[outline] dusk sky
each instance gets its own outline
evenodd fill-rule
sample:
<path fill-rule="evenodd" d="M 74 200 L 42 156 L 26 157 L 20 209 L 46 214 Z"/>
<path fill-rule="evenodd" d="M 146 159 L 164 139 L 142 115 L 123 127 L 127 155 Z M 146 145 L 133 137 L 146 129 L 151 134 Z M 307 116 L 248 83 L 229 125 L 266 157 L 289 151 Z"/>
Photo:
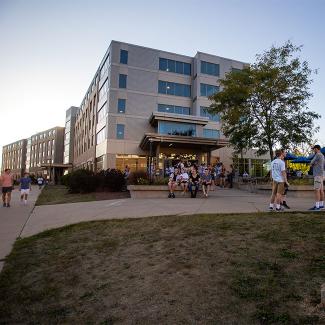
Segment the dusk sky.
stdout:
<path fill-rule="evenodd" d="M 79 106 L 95 72 L 111 40 L 116 40 L 193 56 L 199 51 L 247 62 L 253 62 L 256 54 L 268 49 L 272 44 L 281 45 L 288 39 L 297 45 L 305 45 L 300 56 L 309 62 L 311 69 L 318 69 L 318 74 L 313 76 L 314 82 L 312 88 L 314 96 L 310 103 L 310 108 L 324 116 L 317 124 L 321 126 L 321 132 L 316 136 L 321 144 L 325 144 L 325 58 L 325 1 L 319 0 L 209 0 L 137 1 L 81 0 L 77 1 L 61 0 L 52 1 L 42 0 L 0 0 L 0 44 L 1 48 L 0 73 L 0 147 L 7 144 L 55 126 L 64 126 L 65 110 L 71 106 Z"/>

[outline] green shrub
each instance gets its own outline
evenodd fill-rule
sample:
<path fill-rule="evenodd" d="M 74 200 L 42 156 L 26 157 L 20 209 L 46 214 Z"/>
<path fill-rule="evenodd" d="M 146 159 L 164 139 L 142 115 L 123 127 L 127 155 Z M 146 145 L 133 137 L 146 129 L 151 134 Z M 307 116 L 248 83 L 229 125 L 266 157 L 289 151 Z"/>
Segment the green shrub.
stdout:
<path fill-rule="evenodd" d="M 156 178 L 153 183 L 155 185 L 167 185 L 169 181 L 169 177 L 164 177 L 166 178 Z"/>
<path fill-rule="evenodd" d="M 78 169 L 80 170 L 73 171 L 68 178 L 68 184 L 69 192 L 74 193 L 85 193 L 94 192 L 96 189 L 98 184 L 96 175 L 93 172 L 86 169 Z"/>
<path fill-rule="evenodd" d="M 144 185 L 149 184 L 149 178 L 147 173 L 143 171 L 134 171 L 136 172 L 131 172 L 128 178 L 128 183 L 132 185 Z"/>
<path fill-rule="evenodd" d="M 61 184 L 66 186 L 69 187 L 69 183 L 71 175 L 71 173 L 69 173 L 67 174 L 62 176 L 61 179 Z"/>
<path fill-rule="evenodd" d="M 122 191 L 123 188 L 125 188 L 125 182 L 126 182 L 125 178 L 123 174 L 120 170 L 114 169 L 110 169 L 97 174 L 98 179 L 98 183 L 102 186 L 104 190 L 107 189 L 111 191 Z"/>

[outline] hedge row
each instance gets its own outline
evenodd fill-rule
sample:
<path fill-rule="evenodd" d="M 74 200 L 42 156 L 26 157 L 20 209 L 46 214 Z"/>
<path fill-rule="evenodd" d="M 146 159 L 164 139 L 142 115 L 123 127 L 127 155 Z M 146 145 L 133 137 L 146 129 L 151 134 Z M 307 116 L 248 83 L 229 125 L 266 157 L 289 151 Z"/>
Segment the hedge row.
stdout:
<path fill-rule="evenodd" d="M 84 169 L 79 169 L 61 177 L 61 183 L 68 187 L 70 193 L 86 193 L 98 191 L 122 191 L 126 186 L 125 179 L 123 174 L 120 170 L 112 169 L 106 170 L 96 174 L 92 171 Z"/>

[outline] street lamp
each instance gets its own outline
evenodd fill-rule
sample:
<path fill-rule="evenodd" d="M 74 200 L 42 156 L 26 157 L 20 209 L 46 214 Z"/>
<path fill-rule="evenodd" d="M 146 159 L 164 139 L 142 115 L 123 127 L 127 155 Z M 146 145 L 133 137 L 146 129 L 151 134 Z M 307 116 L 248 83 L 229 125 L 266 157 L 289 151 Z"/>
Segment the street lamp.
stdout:
<path fill-rule="evenodd" d="M 152 168 L 152 139 L 149 139 L 149 183 L 152 184 L 152 171 L 153 173 Z"/>

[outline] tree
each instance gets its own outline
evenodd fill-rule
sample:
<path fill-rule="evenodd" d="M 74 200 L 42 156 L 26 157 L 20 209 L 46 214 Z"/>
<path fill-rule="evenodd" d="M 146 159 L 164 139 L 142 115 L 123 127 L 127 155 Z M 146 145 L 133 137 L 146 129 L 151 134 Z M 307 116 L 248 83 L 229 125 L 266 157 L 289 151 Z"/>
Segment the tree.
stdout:
<path fill-rule="evenodd" d="M 222 121 L 222 130 L 238 153 L 245 149 L 256 148 L 259 155 L 268 152 L 273 160 L 273 150 L 278 147 L 285 148 L 309 141 L 318 128 L 314 126 L 314 121 L 321 117 L 317 113 L 310 111 L 307 105 L 309 97 L 313 96 L 308 86 L 312 83 L 311 76 L 312 72 L 306 61 L 302 61 L 296 56 L 303 46 L 295 46 L 288 40 L 282 47 L 273 46 L 262 54 L 256 56 L 256 62 L 239 71 L 235 70 L 226 74 L 225 79 L 220 80 L 221 91 L 210 97 L 212 103 L 208 111 L 213 114 L 220 113 Z"/>

